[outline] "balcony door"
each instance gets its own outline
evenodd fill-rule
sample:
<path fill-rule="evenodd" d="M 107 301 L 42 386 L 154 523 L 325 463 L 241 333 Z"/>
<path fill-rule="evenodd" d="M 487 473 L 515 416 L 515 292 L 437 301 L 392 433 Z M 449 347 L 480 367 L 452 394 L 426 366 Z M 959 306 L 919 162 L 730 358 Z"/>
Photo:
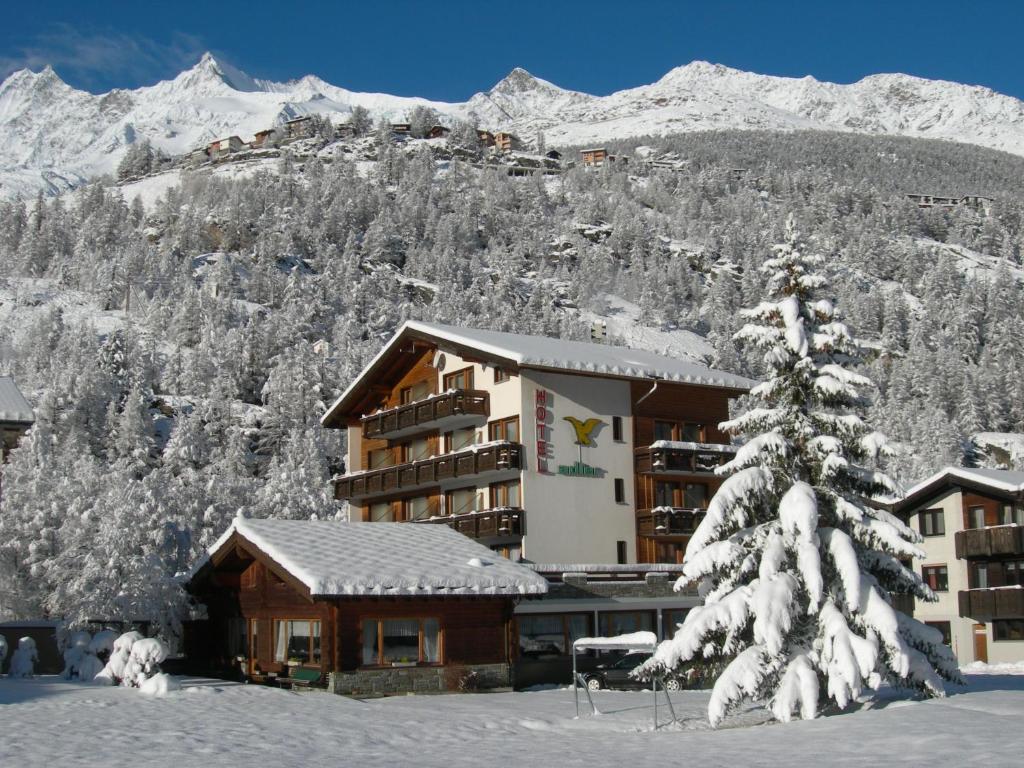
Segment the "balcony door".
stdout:
<path fill-rule="evenodd" d="M 973 628 L 974 650 L 974 660 L 987 663 L 988 662 L 987 643 L 987 633 L 985 624 L 975 624 Z"/>

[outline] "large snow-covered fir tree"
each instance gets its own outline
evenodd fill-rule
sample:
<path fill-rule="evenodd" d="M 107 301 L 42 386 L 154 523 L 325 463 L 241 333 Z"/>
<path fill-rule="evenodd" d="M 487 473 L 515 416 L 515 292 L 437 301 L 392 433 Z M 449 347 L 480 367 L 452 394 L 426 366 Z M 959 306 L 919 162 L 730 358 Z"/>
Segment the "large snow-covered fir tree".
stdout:
<path fill-rule="evenodd" d="M 870 381 L 851 369 L 858 363 L 857 345 L 847 326 L 837 320 L 832 301 L 819 297 L 826 281 L 815 271 L 821 257 L 804 254 L 791 218 L 785 243 L 763 264 L 769 300 L 743 313 L 748 322 L 735 337 L 762 350 L 767 377 L 751 392 L 755 405 L 722 428 L 748 439 L 722 471 L 727 476 L 688 546 L 678 587 L 698 581 L 705 605 L 692 610 L 673 638 L 661 644 L 645 671 L 673 668 L 695 660 L 718 661 L 725 665 L 715 684 L 707 713 L 715 726 L 742 700 L 766 701 L 776 719 L 814 718 L 823 706 L 846 707 L 867 689 L 877 689 L 883 682 L 916 689 L 930 696 L 944 696 L 943 679 L 959 680 L 956 660 L 938 632 L 894 609 L 891 594 L 911 594 L 921 600 L 935 600 L 932 591 L 900 561 L 923 556 L 916 546 L 918 535 L 889 513 L 868 506 L 867 499 L 896 490 L 886 474 L 868 467 L 885 450 L 885 439 L 857 414 Z"/>

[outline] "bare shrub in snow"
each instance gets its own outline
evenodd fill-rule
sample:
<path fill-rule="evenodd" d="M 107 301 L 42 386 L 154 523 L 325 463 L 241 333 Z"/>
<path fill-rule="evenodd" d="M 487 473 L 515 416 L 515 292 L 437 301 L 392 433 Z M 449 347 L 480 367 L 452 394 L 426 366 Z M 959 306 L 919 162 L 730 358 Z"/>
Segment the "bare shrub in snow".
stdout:
<path fill-rule="evenodd" d="M 34 674 L 34 665 L 38 660 L 38 654 L 35 642 L 31 637 L 23 637 L 19 639 L 18 646 L 12 657 L 9 672 L 9 677 L 14 678 L 21 678 L 32 677 Z"/>
<path fill-rule="evenodd" d="M 735 336 L 763 351 L 767 379 L 750 393 L 757 404 L 722 428 L 748 440 L 721 472 L 727 477 L 689 543 L 677 589 L 698 581 L 704 605 L 691 611 L 673 639 L 663 642 L 639 674 L 656 674 L 698 660 L 728 662 L 715 684 L 707 711 L 712 726 L 743 700 L 765 700 L 776 719 L 813 718 L 829 702 L 842 709 L 868 689 L 876 689 L 884 682 L 943 697 L 943 679 L 960 680 L 955 659 L 937 631 L 893 609 L 891 594 L 910 594 L 924 601 L 936 600 L 930 589 L 900 561 L 921 556 L 918 535 L 889 513 L 869 507 L 864 500 L 896 491 L 890 478 L 868 466 L 885 453 L 885 441 L 856 414 L 866 404 L 860 392 L 872 382 L 850 369 L 859 363 L 858 347 L 847 326 L 836 319 L 832 301 L 817 297 L 826 280 L 814 272 L 822 259 L 802 254 L 791 218 L 787 225 L 787 239 L 763 265 L 770 299 L 743 313 L 749 322 Z"/>

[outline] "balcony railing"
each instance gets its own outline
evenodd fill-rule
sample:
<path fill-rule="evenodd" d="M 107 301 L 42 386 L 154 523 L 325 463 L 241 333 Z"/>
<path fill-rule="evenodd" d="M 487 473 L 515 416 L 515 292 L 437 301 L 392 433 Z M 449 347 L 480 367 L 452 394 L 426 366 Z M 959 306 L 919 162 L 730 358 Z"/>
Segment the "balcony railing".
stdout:
<path fill-rule="evenodd" d="M 409 463 L 342 476 L 335 479 L 335 498 L 340 499 L 349 499 L 413 489 L 451 479 L 469 477 L 492 471 L 517 470 L 522 468 L 522 448 L 521 444 L 502 441 L 475 446 L 460 451 Z"/>
<path fill-rule="evenodd" d="M 637 511 L 637 535 L 652 537 L 667 536 L 690 535 L 694 532 L 705 514 L 705 509 L 682 508 L 662 506 L 652 509 L 642 509 Z"/>
<path fill-rule="evenodd" d="M 713 475 L 716 468 L 732 459 L 737 451 L 735 446 L 720 444 L 689 443 L 666 441 L 658 441 L 650 446 L 635 449 L 635 462 L 636 472 L 641 474 L 660 473 L 676 473 L 702 475 Z"/>
<path fill-rule="evenodd" d="M 441 422 L 446 426 L 455 426 L 459 423 L 469 423 L 488 414 L 489 400 L 487 392 L 476 390 L 453 390 L 412 403 L 397 406 L 361 418 L 364 438 L 392 438 L 415 432 L 419 428 Z"/>
<path fill-rule="evenodd" d="M 522 537 L 525 533 L 525 511 L 520 508 L 509 508 L 485 510 L 449 516 L 425 518 L 409 521 L 413 523 L 446 525 L 473 539 L 491 539 L 509 537 Z"/>
<path fill-rule="evenodd" d="M 1018 587 L 975 589 L 958 592 L 959 613 L 961 617 L 968 617 L 980 622 L 986 622 L 993 619 L 1024 619 L 1024 588 Z"/>
<path fill-rule="evenodd" d="M 1019 555 L 1024 554 L 1024 526 L 1014 525 L 1004 525 L 991 527 L 963 530 L 955 533 L 955 552 L 958 559 L 984 558 Z"/>

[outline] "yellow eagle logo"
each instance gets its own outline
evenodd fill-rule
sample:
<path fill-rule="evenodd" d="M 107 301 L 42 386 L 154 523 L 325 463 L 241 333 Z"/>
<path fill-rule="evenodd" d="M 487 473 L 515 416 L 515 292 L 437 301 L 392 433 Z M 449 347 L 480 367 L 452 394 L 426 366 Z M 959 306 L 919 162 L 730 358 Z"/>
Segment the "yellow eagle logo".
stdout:
<path fill-rule="evenodd" d="M 599 418 L 591 418 L 583 422 L 576 418 L 571 416 L 562 417 L 571 424 L 575 432 L 576 438 L 576 444 L 583 446 L 590 446 L 594 444 L 591 435 L 597 426 L 603 423 Z"/>

